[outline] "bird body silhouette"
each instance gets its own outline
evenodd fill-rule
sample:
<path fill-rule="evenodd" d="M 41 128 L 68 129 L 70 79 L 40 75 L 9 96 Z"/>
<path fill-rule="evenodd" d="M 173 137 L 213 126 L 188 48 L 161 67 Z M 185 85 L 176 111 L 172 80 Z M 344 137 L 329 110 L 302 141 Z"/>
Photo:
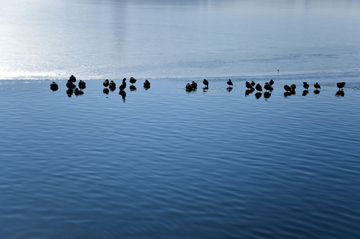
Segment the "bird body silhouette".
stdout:
<path fill-rule="evenodd" d="M 262 88 L 260 84 L 257 84 L 255 87 L 256 90 L 258 91 L 262 91 Z"/>
<path fill-rule="evenodd" d="M 192 80 L 191 85 L 193 89 L 197 89 L 197 84 L 194 80 L 193 82 Z"/>
<path fill-rule="evenodd" d="M 126 79 L 127 78 L 123 78 L 123 80 L 120 86 L 119 87 L 120 91 L 123 91 L 126 87 L 126 81 L 125 83 Z"/>
<path fill-rule="evenodd" d="M 135 84 L 137 80 L 133 77 L 130 77 L 129 83 L 130 82 L 131 84 Z"/>
<path fill-rule="evenodd" d="M 246 81 L 245 84 L 246 88 L 250 89 L 254 88 L 253 87 L 250 82 Z"/>
<path fill-rule="evenodd" d="M 143 86 L 145 87 L 143 88 L 150 88 L 150 82 L 146 79 L 144 82 Z"/>
<path fill-rule="evenodd" d="M 315 88 L 317 89 L 321 89 L 320 85 L 316 82 L 314 85 Z"/>
<path fill-rule="evenodd" d="M 109 80 L 107 78 L 103 83 L 104 88 L 105 87 L 108 87 L 109 85 Z"/>
<path fill-rule="evenodd" d="M 286 91 L 291 91 L 291 89 L 288 85 L 284 85 L 285 92 Z"/>
<path fill-rule="evenodd" d="M 58 89 L 58 84 L 54 82 L 53 81 L 50 85 L 50 89 L 53 91 L 59 90 Z"/>
<path fill-rule="evenodd" d="M 208 80 L 204 79 L 203 82 L 203 83 L 207 88 L 209 84 Z"/>
<path fill-rule="evenodd" d="M 233 86 L 233 84 L 230 78 L 227 82 L 227 83 L 229 86 Z"/>
<path fill-rule="evenodd" d="M 113 91 L 116 89 L 116 84 L 112 79 L 109 84 L 109 88 L 112 92 Z"/>
<path fill-rule="evenodd" d="M 307 82 L 303 82 L 303 86 L 306 90 L 307 88 L 308 90 L 309 86 Z"/>
<path fill-rule="evenodd" d="M 264 86 L 264 89 L 268 91 L 272 91 L 273 89 L 271 85 L 267 82 L 266 82 Z"/>
<path fill-rule="evenodd" d="M 84 81 L 80 80 L 78 84 L 79 88 L 81 89 L 85 89 L 86 87 L 86 83 Z"/>
<path fill-rule="evenodd" d="M 274 83 L 275 82 L 271 79 L 269 82 L 269 83 L 271 87 Z"/>
<path fill-rule="evenodd" d="M 343 88 L 344 87 L 346 83 L 344 82 L 339 82 L 338 81 L 337 86 L 339 89 L 339 90 Z"/>
<path fill-rule="evenodd" d="M 71 75 L 69 79 L 71 82 L 76 82 L 76 77 L 73 75 Z"/>

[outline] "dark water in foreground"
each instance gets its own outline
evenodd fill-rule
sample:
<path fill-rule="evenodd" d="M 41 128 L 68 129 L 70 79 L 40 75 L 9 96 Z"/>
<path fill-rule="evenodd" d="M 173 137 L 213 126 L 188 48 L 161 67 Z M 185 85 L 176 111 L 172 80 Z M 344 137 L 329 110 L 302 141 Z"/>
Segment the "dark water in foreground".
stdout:
<path fill-rule="evenodd" d="M 142 87 L 143 78 L 136 83 L 137 91 L 126 90 L 125 103 L 117 90 L 106 96 L 103 92 L 102 81 L 88 81 L 84 96 L 66 96 L 65 81 L 60 82 L 60 89 L 53 93 L 49 88 L 50 81 L 0 81 L 0 238 L 7 238 L 360 238 L 360 208 L 359 198 L 360 168 L 359 146 L 360 78 L 358 74 L 323 74 L 318 75 L 292 75 L 275 77 L 274 91 L 269 99 L 256 99 L 253 93 L 245 97 L 244 81 L 252 78 L 233 79 L 234 89 L 228 93 L 225 78 L 212 78 L 208 91 L 185 92 L 184 85 L 193 79 L 151 79 L 151 89 L 145 91 Z M 312 86 L 307 96 L 302 96 L 302 80 L 312 84 L 318 81 L 322 86 L 320 94 L 314 94 Z M 284 98 L 282 85 L 298 83 L 296 95 Z M 335 97 L 337 81 L 347 81 L 343 97 Z M 262 84 L 270 79 L 264 76 L 254 79 Z"/>

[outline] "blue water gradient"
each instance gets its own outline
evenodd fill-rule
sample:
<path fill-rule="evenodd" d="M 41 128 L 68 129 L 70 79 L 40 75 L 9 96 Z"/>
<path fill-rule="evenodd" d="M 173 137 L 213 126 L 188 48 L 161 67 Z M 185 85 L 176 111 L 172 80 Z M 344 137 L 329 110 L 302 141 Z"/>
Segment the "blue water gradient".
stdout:
<path fill-rule="evenodd" d="M 53 92 L 48 88 L 52 80 L 21 80 L 0 82 L 0 176 L 0 238 L 305 238 L 358 238 L 360 231 L 360 194 L 358 188 L 360 181 L 359 145 L 360 79 L 358 74 L 277 75 L 271 97 L 256 99 L 253 93 L 245 97 L 245 80 L 254 80 L 262 84 L 270 79 L 268 76 L 231 78 L 234 83 L 232 91 L 227 91 L 226 78 L 210 78 L 209 90 L 203 91 L 200 78 L 151 79 L 151 89 L 145 90 L 141 84 L 146 79 L 139 78 L 134 92 L 127 85 L 125 102 L 117 90 L 107 95 L 103 94 L 102 80 L 88 81 L 83 95 L 68 97 L 66 93 L 65 80 L 58 81 L 60 90 Z M 296 95 L 284 97 L 283 84 L 298 84 Z M 338 90 L 334 84 L 339 81 L 347 81 L 343 97 L 334 95 Z M 185 84 L 195 79 L 199 85 L 198 91 L 185 92 Z M 302 96 L 302 81 L 308 81 L 311 85 L 308 95 Z M 314 94 L 312 85 L 318 81 L 322 87 L 319 95 Z"/>

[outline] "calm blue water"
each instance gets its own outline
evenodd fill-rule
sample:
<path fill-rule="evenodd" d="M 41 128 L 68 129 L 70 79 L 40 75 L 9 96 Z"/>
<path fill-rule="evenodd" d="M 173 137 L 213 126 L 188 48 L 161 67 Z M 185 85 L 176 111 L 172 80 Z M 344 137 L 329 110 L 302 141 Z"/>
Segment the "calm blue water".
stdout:
<path fill-rule="evenodd" d="M 360 108 L 360 3 L 356 1 L 182 1 L 96 1 L 69 0 L 45 1 L 21 1 L 0 2 L 0 133 L 0 238 L 269 238 L 360 238 L 360 156 L 360 128 L 359 124 Z M 271 79 L 275 81 L 274 90 L 268 99 L 264 94 L 246 94 L 245 81 L 254 80 L 262 85 Z M 65 84 L 71 74 L 88 83 L 82 96 L 67 95 Z M 137 77 L 136 90 L 125 89 L 126 95 L 120 95 L 118 90 L 122 77 Z M 107 95 L 103 93 L 102 83 L 105 78 L 116 80 L 117 89 Z M 283 85 L 297 83 L 296 95 L 285 97 Z M 185 85 L 193 80 L 199 83 L 198 91 L 186 92 Z M 336 82 L 346 81 L 344 96 L 337 96 Z M 52 92 L 48 86 L 54 79 L 59 85 L 59 91 Z M 303 96 L 302 81 L 311 84 L 309 93 Z M 151 88 L 146 90 L 141 86 L 145 79 L 151 80 Z M 206 77 L 210 82 L 209 90 L 203 90 L 202 81 Z M 314 94 L 314 82 L 321 83 L 320 93 Z M 227 89 L 226 81 L 231 78 L 234 83 L 233 89 Z"/>
<path fill-rule="evenodd" d="M 234 88 L 228 93 L 225 78 L 210 79 L 210 89 L 204 93 L 201 86 L 197 92 L 186 93 L 184 86 L 189 79 L 153 79 L 149 90 L 142 89 L 142 78 L 136 85 L 136 91 L 126 89 L 125 102 L 117 90 L 107 95 L 103 94 L 102 80 L 89 81 L 83 95 L 67 97 L 64 81 L 59 81 L 60 89 L 53 93 L 49 88 L 50 81 L 1 81 L 0 93 L 1 134 L 0 143 L 0 237 L 8 238 L 232 238 L 358 238 L 360 218 L 359 190 L 360 176 L 359 145 L 360 79 L 359 75 L 331 75 L 296 75 L 276 78 L 271 98 L 256 100 L 254 93 L 245 97 L 244 80 L 255 80 L 263 84 L 269 78 L 233 78 Z M 315 95 L 312 86 L 308 95 L 302 97 L 302 87 L 292 96 L 284 97 L 283 84 L 299 83 L 303 81 L 318 82 L 322 85 L 321 93 Z M 335 81 L 347 81 L 344 98 L 336 96 Z"/>

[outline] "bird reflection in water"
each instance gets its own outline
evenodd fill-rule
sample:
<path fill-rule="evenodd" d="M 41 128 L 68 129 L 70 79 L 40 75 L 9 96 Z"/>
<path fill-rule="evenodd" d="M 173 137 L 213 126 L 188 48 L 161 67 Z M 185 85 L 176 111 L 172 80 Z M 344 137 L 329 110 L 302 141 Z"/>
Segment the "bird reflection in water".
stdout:
<path fill-rule="evenodd" d="M 271 97 L 271 93 L 267 91 L 265 92 L 264 93 L 264 98 L 267 99 Z"/>
<path fill-rule="evenodd" d="M 292 96 L 290 95 L 292 94 L 288 91 L 285 91 L 287 92 L 284 92 L 284 97 Z"/>
<path fill-rule="evenodd" d="M 321 91 L 317 89 L 313 91 L 314 93 L 314 94 L 318 95 L 320 92 Z"/>
<path fill-rule="evenodd" d="M 119 91 L 119 96 L 120 94 L 123 100 L 124 103 L 126 99 L 126 92 L 124 91 Z"/>
<path fill-rule="evenodd" d="M 67 97 L 71 97 L 73 93 L 73 89 L 71 88 L 69 88 L 66 92 L 66 94 L 69 96 Z"/>
<path fill-rule="evenodd" d="M 339 96 L 344 97 L 345 94 L 343 90 L 340 90 L 336 92 L 335 96 Z"/>
<path fill-rule="evenodd" d="M 308 90 L 304 90 L 302 94 L 302 96 L 306 96 L 309 92 Z"/>
<path fill-rule="evenodd" d="M 130 85 L 129 89 L 130 87 L 130 91 L 136 91 L 137 89 L 134 85 Z"/>
<path fill-rule="evenodd" d="M 208 86 L 204 86 L 206 87 L 203 87 L 203 92 L 207 92 L 208 90 Z"/>
<path fill-rule="evenodd" d="M 245 92 L 245 96 L 247 96 L 252 93 L 254 92 L 254 88 L 249 88 L 251 89 L 247 89 Z"/>
<path fill-rule="evenodd" d="M 233 89 L 234 88 L 230 86 L 226 88 L 228 92 L 231 92 Z"/>
<path fill-rule="evenodd" d="M 109 89 L 108 88 L 104 88 L 103 91 L 104 94 L 108 95 L 109 93 Z"/>
<path fill-rule="evenodd" d="M 74 92 L 74 94 L 77 96 L 82 95 L 85 93 L 83 91 L 78 89 L 77 87 Z"/>
<path fill-rule="evenodd" d="M 262 96 L 262 92 L 258 92 L 255 94 L 255 98 L 258 99 Z"/>

